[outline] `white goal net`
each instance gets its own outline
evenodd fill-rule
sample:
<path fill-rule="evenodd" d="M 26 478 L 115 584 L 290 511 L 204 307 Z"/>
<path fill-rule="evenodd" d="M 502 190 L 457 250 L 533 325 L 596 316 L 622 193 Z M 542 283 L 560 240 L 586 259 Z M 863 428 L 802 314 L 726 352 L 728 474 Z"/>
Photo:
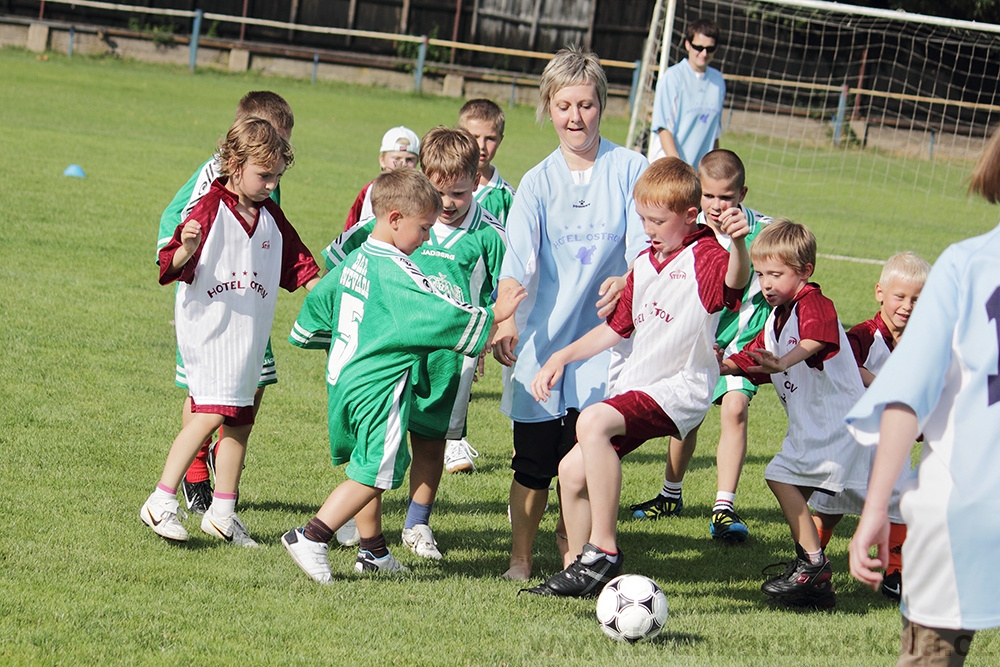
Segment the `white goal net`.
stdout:
<path fill-rule="evenodd" d="M 658 63 L 672 65 L 684 58 L 684 28 L 694 18 L 712 19 L 720 26 L 721 39 L 712 64 L 723 72 L 727 86 L 721 146 L 736 151 L 747 165 L 749 193 L 746 204 L 772 215 L 784 215 L 812 226 L 826 254 L 877 261 L 900 249 L 912 249 L 933 260 L 947 242 L 978 233 L 996 223 L 995 212 L 965 197 L 966 179 L 985 142 L 1000 120 L 1000 26 L 956 21 L 812 0 L 761 0 L 749 3 L 720 0 L 662 1 L 657 4 L 658 21 L 652 25 L 644 65 L 649 70 L 637 97 L 629 134 L 629 145 L 642 148 L 646 139 Z M 952 229 L 954 238 L 945 239 L 941 227 Z"/>

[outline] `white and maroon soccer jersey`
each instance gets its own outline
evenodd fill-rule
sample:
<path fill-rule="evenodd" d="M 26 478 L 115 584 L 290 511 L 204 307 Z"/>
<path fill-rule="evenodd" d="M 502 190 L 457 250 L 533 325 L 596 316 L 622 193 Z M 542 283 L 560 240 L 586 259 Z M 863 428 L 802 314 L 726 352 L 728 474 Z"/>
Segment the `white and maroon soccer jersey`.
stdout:
<path fill-rule="evenodd" d="M 720 312 L 723 308 L 738 309 L 741 290 L 730 290 L 724 285 L 730 254 L 720 246 L 710 228 L 702 226 L 683 240 L 683 247 L 660 265 L 649 248 L 637 258 L 621 298 L 608 322 L 609 326 L 625 338 L 634 334 L 631 350 L 619 371 L 609 394 L 613 396 L 632 390 L 642 391 L 654 399 L 674 422 L 683 437 L 702 421 L 711 404 L 712 393 L 718 379 L 718 363 L 713 348 Z"/>
<path fill-rule="evenodd" d="M 178 346 L 185 363 L 189 392 L 195 403 L 204 406 L 248 406 L 252 404 L 274 316 L 277 288 L 281 286 L 291 291 L 306 283 L 319 273 L 312 257 L 278 207 L 269 200 L 265 201 L 251 229 L 236 210 L 237 198 L 217 180 L 194 208 L 189 218 L 198 220 L 202 227 L 202 241 L 195 254 L 176 275 L 166 275 L 175 252 L 180 246 L 180 225 L 171 240 L 160 253 L 161 283 L 180 281 L 174 307 Z"/>
<path fill-rule="evenodd" d="M 872 318 L 855 325 L 846 333 L 858 366 L 863 367 L 876 376 L 889 357 L 894 347 L 894 341 L 892 335 L 879 312 Z"/>
<path fill-rule="evenodd" d="M 846 352 L 849 344 L 831 301 L 823 295 L 817 285 L 809 284 L 802 289 L 793 301 L 772 311 L 761 333 L 739 353 L 728 358 L 744 370 L 757 364 L 744 350 L 764 348 L 780 358 L 797 346 L 802 339 L 826 343 L 825 349 L 780 373 L 755 377 L 755 382 L 770 380 L 788 415 L 788 429 L 780 451 L 765 469 L 765 479 L 838 493 L 845 488 L 866 488 L 868 475 L 867 457 L 861 457 L 861 450 L 844 426 L 843 418 L 865 391 L 854 357 Z"/>

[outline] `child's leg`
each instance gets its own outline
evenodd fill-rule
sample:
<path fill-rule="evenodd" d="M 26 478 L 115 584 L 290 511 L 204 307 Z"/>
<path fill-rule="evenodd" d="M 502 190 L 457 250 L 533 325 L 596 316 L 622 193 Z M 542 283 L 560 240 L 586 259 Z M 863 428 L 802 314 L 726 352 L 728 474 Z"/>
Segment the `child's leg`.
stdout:
<path fill-rule="evenodd" d="M 793 539 L 808 553 L 814 553 L 821 550 L 820 539 L 807 504 L 808 497 L 812 494 L 812 489 L 775 481 L 767 480 L 767 484 L 778 501 L 783 513 L 790 528 Z"/>
<path fill-rule="evenodd" d="M 625 417 L 616 408 L 604 403 L 597 403 L 584 410 L 580 415 L 577 425 L 578 446 L 581 451 L 586 479 L 585 493 L 589 501 L 591 520 L 590 535 L 588 541 L 609 554 L 617 554 L 616 534 L 617 518 L 621 489 L 621 465 L 618 454 L 611 444 L 611 437 L 618 435 L 624 435 L 626 431 Z M 567 524 L 570 519 L 567 512 Z"/>
<path fill-rule="evenodd" d="M 207 464 L 208 449 L 212 441 L 212 434 L 209 434 L 188 469 L 185 475 L 185 480 L 192 484 L 196 484 L 210 480 L 209 470 Z M 182 409 L 182 427 L 186 425 L 190 420 L 192 416 L 191 407 L 191 399 L 189 395 L 185 397 Z"/>
<path fill-rule="evenodd" d="M 411 505 L 415 503 L 425 506 L 431 506 L 435 499 L 442 475 L 445 446 L 445 439 L 427 439 L 410 431 L 410 438 L 412 457 L 410 469 L 410 493 Z M 408 510 L 406 528 L 412 528 L 410 510 Z M 426 520 L 415 522 L 426 524 Z"/>
<path fill-rule="evenodd" d="M 348 478 L 335 488 L 317 512 L 316 517 L 334 531 L 355 516 L 360 534 L 364 537 L 373 537 L 381 533 L 381 498 L 382 490 L 362 484 Z M 373 499 L 380 501 L 372 503 Z"/>
<path fill-rule="evenodd" d="M 215 454 L 216 464 L 216 494 L 237 494 L 245 459 L 247 442 L 253 425 L 245 425 L 243 426 L 226 426 L 223 430 Z"/>
<path fill-rule="evenodd" d="M 821 545 L 824 549 L 831 539 L 835 528 L 843 517 L 843 514 L 829 514 L 821 512 L 816 512 L 813 516 L 813 520 L 819 536 Z"/>
<path fill-rule="evenodd" d="M 747 452 L 747 428 L 750 397 L 740 391 L 730 391 L 723 395 L 720 413 L 720 437 L 717 454 L 718 491 L 735 494 Z"/>
<path fill-rule="evenodd" d="M 160 484 L 166 487 L 177 489 L 180 485 L 183 476 L 203 443 L 223 422 L 223 416 L 209 413 L 193 413 L 176 437 L 168 454 L 160 480 Z"/>
<path fill-rule="evenodd" d="M 522 485 L 515 478 L 511 484 L 509 503 L 512 532 L 512 547 L 509 568 L 502 576 L 508 579 L 525 580 L 530 577 L 533 558 L 533 545 L 548 497 L 548 486 L 537 489 Z"/>
<path fill-rule="evenodd" d="M 561 461 L 559 467 L 559 496 L 563 522 L 567 537 L 568 557 L 573 561 L 582 551 L 584 546 L 590 539 L 592 528 L 591 504 L 587 492 L 586 469 L 582 449 L 578 443 Z"/>

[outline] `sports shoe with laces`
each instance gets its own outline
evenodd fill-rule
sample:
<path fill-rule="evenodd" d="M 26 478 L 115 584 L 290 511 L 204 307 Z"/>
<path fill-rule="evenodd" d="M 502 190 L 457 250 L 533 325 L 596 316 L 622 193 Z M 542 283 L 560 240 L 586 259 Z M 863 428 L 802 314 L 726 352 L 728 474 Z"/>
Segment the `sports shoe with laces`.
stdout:
<path fill-rule="evenodd" d="M 882 595 L 895 602 L 901 601 L 901 571 L 897 569 L 885 575 L 879 588 Z"/>
<path fill-rule="evenodd" d="M 211 505 L 213 497 L 213 490 L 209 480 L 205 480 L 200 482 L 192 483 L 184 479 L 182 482 L 182 488 L 187 507 L 190 512 L 197 514 L 204 514 Z"/>
<path fill-rule="evenodd" d="M 796 544 L 797 557 L 790 562 L 777 564 L 786 566 L 784 572 L 780 575 L 770 578 L 762 585 L 761 590 L 776 601 L 790 606 L 828 608 L 835 606 L 836 598 L 832 583 L 832 565 L 824 554 L 822 563 L 815 564 L 811 563 L 800 545 Z"/>
<path fill-rule="evenodd" d="M 748 528 L 735 511 L 727 509 L 713 511 L 710 527 L 710 531 L 712 538 L 732 542 L 744 542 L 748 536 Z"/>
<path fill-rule="evenodd" d="M 607 583 L 621 572 L 623 561 L 623 552 L 619 548 L 618 557 L 613 563 L 605 553 L 594 545 L 587 543 L 578 557 L 569 567 L 554 575 L 538 586 L 520 591 L 541 595 L 549 595 L 571 597 L 590 597 L 598 595 Z"/>
<path fill-rule="evenodd" d="M 479 453 L 469 444 L 465 438 L 458 440 L 448 440 L 445 453 L 445 468 L 449 473 L 470 472 L 474 472 L 475 468 L 474 459 L 479 457 Z"/>
<path fill-rule="evenodd" d="M 287 532 L 281 537 L 281 542 L 297 565 L 311 578 L 321 584 L 331 583 L 332 575 L 327 555 L 328 545 L 323 542 L 317 542 L 310 540 L 304 536 L 304 529 L 300 527 Z"/>
<path fill-rule="evenodd" d="M 431 530 L 429 526 L 425 524 L 419 524 L 411 528 L 402 530 L 402 542 L 409 547 L 412 552 L 421 557 L 429 559 L 439 560 L 443 557 L 441 553 L 438 549 Z"/>
<path fill-rule="evenodd" d="M 153 493 L 143 505 L 140 511 L 140 519 L 157 534 L 166 539 L 176 541 L 187 541 L 189 537 L 188 533 L 178 518 L 179 513 L 183 519 L 187 516 L 179 507 L 177 500 L 158 501 Z"/>
<path fill-rule="evenodd" d="M 365 550 L 361 550 L 358 554 L 354 568 L 356 573 L 361 574 L 365 572 L 386 573 L 403 572 L 409 569 L 401 564 L 389 553 L 385 556 L 377 558 L 369 551 Z"/>
<path fill-rule="evenodd" d="M 633 505 L 629 508 L 634 518 L 643 519 L 657 519 L 663 516 L 679 516 L 683 508 L 683 503 L 682 496 L 678 496 L 676 499 L 670 499 L 659 494 L 657 497 L 647 501 Z"/>
<path fill-rule="evenodd" d="M 336 538 L 339 544 L 343 546 L 350 547 L 354 546 L 360 543 L 360 534 L 357 527 L 355 519 L 351 518 L 342 526 L 336 530 Z"/>
<path fill-rule="evenodd" d="M 223 539 L 235 545 L 246 547 L 255 547 L 260 546 L 249 535 L 246 527 L 235 513 L 221 517 L 217 516 L 210 507 L 203 516 L 200 529 L 206 534 Z"/>

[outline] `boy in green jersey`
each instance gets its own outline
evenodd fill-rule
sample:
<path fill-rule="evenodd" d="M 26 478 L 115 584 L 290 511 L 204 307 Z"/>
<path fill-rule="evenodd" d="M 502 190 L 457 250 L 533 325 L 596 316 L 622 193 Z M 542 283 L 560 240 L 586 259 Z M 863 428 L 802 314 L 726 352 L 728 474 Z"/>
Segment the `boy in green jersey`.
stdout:
<path fill-rule="evenodd" d="M 421 140 L 420 166 L 442 196 L 443 208 L 429 234 L 429 240 L 414 252 L 412 259 L 437 290 L 460 301 L 484 307 L 491 303 L 506 247 L 505 233 L 497 221 L 472 198 L 480 152 L 475 139 L 465 130 L 436 127 Z M 477 361 L 445 349 L 433 352 L 419 362 L 415 371 L 414 402 L 410 430 L 413 459 L 410 475 L 410 500 L 401 540 L 415 553 L 430 560 L 443 558 L 428 523 L 445 462 L 446 440 L 457 440 L 465 437 L 467 412 Z M 377 221 L 369 221 L 345 232 L 322 252 L 329 270 L 338 265 L 373 232 Z"/>
<path fill-rule="evenodd" d="M 364 243 L 345 257 L 306 298 L 289 339 L 294 345 L 306 348 L 329 348 L 327 375 L 331 456 L 335 465 L 347 463 L 347 478 L 330 495 L 308 525 L 288 531 L 281 540 L 297 564 L 314 580 L 328 584 L 332 579 L 326 548 L 336 529 L 355 516 L 362 543 L 354 571 L 392 572 L 404 569 L 389 552 L 381 527 L 381 492 L 400 486 L 410 458 L 405 437 L 411 413 L 413 385 L 410 378 L 419 362 L 438 349 L 476 357 L 489 340 L 494 320 L 510 317 L 525 294 L 523 290 L 502 291 L 494 307 L 466 304 L 439 290 L 408 256 L 424 243 L 443 208 L 437 189 L 423 174 L 414 170 L 398 170 L 381 174 L 373 184 L 372 200 L 376 221 Z"/>

